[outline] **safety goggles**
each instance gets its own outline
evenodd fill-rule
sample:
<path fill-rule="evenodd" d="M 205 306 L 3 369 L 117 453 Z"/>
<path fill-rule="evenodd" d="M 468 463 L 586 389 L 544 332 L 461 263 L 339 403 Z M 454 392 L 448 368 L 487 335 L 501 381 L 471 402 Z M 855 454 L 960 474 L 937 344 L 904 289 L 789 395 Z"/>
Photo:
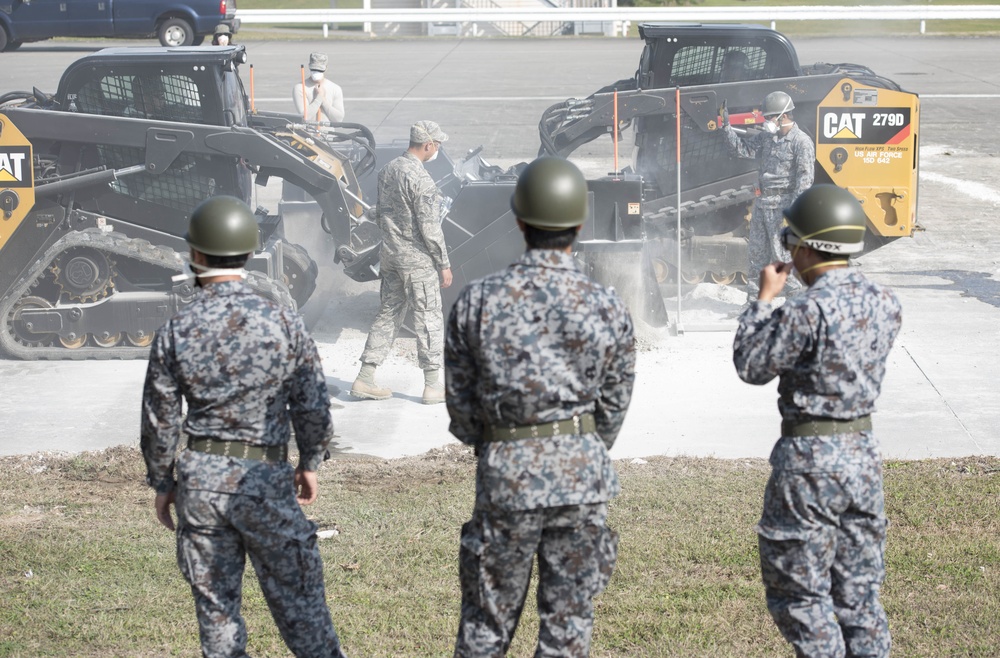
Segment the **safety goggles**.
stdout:
<path fill-rule="evenodd" d="M 794 247 L 798 247 L 801 243 L 798 237 L 792 231 L 790 227 L 786 226 L 781 229 L 779 236 L 780 245 L 787 251 L 792 251 Z"/>

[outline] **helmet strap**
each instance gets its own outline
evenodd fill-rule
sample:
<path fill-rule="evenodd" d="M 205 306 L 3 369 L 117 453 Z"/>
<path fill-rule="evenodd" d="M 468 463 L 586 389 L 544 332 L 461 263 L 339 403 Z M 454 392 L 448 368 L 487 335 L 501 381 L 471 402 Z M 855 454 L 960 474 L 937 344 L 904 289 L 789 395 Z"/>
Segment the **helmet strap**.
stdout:
<path fill-rule="evenodd" d="M 838 265 L 849 265 L 849 261 L 846 259 L 836 260 L 822 261 L 814 264 L 799 272 L 800 276 L 805 276 L 805 274 L 818 268 L 822 267 Z"/>

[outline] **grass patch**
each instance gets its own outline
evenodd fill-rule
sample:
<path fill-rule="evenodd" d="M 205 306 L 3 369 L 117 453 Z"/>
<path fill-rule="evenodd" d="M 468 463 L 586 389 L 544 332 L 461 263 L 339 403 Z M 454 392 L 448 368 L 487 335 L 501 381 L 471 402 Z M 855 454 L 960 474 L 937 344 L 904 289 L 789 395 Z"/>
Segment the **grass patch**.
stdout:
<path fill-rule="evenodd" d="M 153 656 L 198 654 L 198 640 L 191 596 L 175 565 L 173 536 L 156 523 L 140 455 L 135 449 L 119 448 L 67 457 L 36 455 L 0 459 L 0 592 L 0 656 Z M 611 504 L 610 523 L 622 534 L 618 569 L 607 591 L 599 598 L 592 656 L 762 656 L 791 655 L 769 619 L 759 578 L 756 538 L 753 532 L 768 471 L 765 460 L 653 458 L 644 464 L 619 463 L 624 493 Z M 458 532 L 473 502 L 474 460 L 469 450 L 452 447 L 417 457 L 397 460 L 339 459 L 322 465 L 320 500 L 306 511 L 322 528 L 338 528 L 341 534 L 321 542 L 330 607 L 348 653 L 357 656 L 449 656 L 458 619 L 460 597 L 457 576 Z M 1000 614 L 1000 458 L 888 462 L 885 475 L 890 530 L 887 555 L 888 577 L 883 592 L 898 656 L 995 656 Z M 243 596 L 253 655 L 287 656 L 250 569 Z M 532 592 L 510 655 L 531 656 L 537 627 Z"/>

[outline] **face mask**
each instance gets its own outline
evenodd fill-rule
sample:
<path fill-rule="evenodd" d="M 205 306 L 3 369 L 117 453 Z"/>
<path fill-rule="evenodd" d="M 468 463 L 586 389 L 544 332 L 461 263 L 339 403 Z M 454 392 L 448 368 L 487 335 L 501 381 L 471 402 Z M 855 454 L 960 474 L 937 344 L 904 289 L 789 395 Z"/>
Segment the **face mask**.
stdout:
<path fill-rule="evenodd" d="M 228 45 L 229 43 L 229 37 L 224 35 L 218 37 L 218 45 L 223 46 Z"/>
<path fill-rule="evenodd" d="M 792 267 L 791 273 L 794 277 L 794 278 L 798 280 L 801 285 L 807 285 L 802 275 L 794 265 Z"/>
<path fill-rule="evenodd" d="M 761 126 L 764 131 L 770 134 L 775 134 L 778 132 L 778 128 L 776 120 L 767 120 Z"/>
<path fill-rule="evenodd" d="M 433 154 L 426 162 L 430 162 L 434 161 L 437 157 L 439 152 L 437 149 Z"/>
<path fill-rule="evenodd" d="M 315 82 L 319 82 L 323 80 L 325 75 L 321 72 L 313 72 L 311 75 L 311 79 Z"/>

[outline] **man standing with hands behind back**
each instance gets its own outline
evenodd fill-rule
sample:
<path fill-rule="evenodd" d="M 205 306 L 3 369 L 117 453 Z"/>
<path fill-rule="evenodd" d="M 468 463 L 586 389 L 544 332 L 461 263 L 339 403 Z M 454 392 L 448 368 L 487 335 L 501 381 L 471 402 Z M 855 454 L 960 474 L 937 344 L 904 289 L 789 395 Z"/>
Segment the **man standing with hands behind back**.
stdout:
<path fill-rule="evenodd" d="M 621 489 L 608 451 L 616 440 L 630 402 L 634 380 L 634 331 L 631 317 L 619 296 L 583 274 L 572 255 L 572 244 L 589 213 L 587 182 L 576 166 L 561 158 L 538 158 L 520 173 L 511 204 L 528 249 L 508 268 L 467 285 L 450 312 L 446 345 L 447 402 L 452 435 L 475 448 L 478 460 L 473 518 L 462 527 L 459 560 L 462 594 L 461 615 L 454 658 L 492 658 L 507 653 L 521 614 L 537 552 L 539 568 L 537 600 L 540 624 L 535 657 L 584 658 L 589 655 L 593 623 L 593 597 L 605 590 L 617 561 L 617 534 L 607 527 L 608 503 Z"/>
<path fill-rule="evenodd" d="M 309 66 L 310 74 L 305 82 L 305 86 L 299 81 L 293 88 L 293 100 L 298 115 L 307 121 L 325 121 L 333 123 L 338 123 L 344 120 L 345 115 L 343 91 L 340 86 L 327 79 L 325 75 L 328 63 L 328 57 L 325 53 L 313 52 L 309 58 Z"/>

